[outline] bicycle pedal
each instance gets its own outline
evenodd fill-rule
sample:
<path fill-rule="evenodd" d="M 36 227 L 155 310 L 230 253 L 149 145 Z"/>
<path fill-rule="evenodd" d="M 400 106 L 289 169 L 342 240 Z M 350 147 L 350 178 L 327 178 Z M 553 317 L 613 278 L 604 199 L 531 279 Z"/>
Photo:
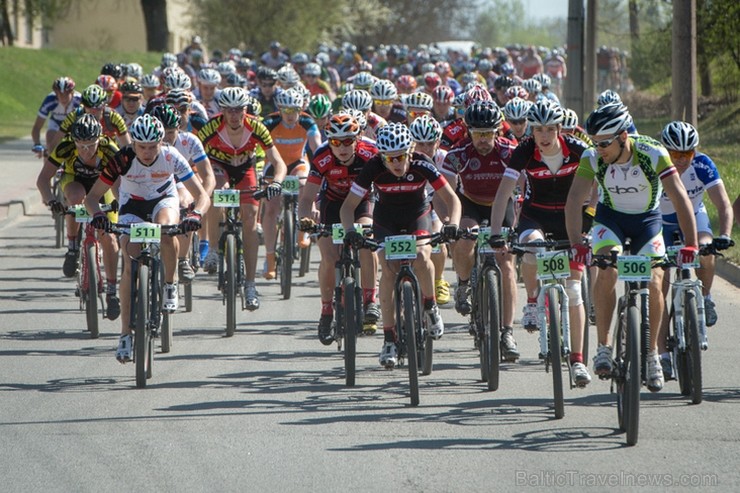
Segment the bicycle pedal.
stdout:
<path fill-rule="evenodd" d="M 368 336 L 374 336 L 377 330 L 377 324 L 373 323 L 371 324 L 363 324 L 361 335 Z"/>

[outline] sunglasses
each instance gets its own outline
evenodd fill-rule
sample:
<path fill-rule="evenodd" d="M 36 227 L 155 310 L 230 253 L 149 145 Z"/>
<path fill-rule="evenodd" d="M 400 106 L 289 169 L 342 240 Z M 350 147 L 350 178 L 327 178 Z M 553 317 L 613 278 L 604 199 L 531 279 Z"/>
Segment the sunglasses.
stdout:
<path fill-rule="evenodd" d="M 243 113 L 245 110 L 245 108 L 224 108 L 223 111 L 225 113 L 229 113 L 234 114 Z"/>
<path fill-rule="evenodd" d="M 375 100 L 373 101 L 376 106 L 389 106 L 393 105 L 394 101 L 392 100 Z"/>
<path fill-rule="evenodd" d="M 479 138 L 490 138 L 494 136 L 495 132 L 492 130 L 470 130 L 470 135 Z"/>
<path fill-rule="evenodd" d="M 94 149 L 98 147 L 98 142 L 96 141 L 92 143 L 88 144 L 83 144 L 79 141 L 75 141 L 75 144 L 78 149 L 79 150 L 86 151 L 86 152 L 92 149 Z"/>
<path fill-rule="evenodd" d="M 351 146 L 356 142 L 356 138 L 346 138 L 342 139 L 330 138 L 328 140 L 331 146 L 337 147 L 344 146 Z"/>
<path fill-rule="evenodd" d="M 394 156 L 386 155 L 387 154 L 382 154 L 382 158 L 385 163 L 396 163 L 401 162 L 407 158 L 408 157 L 408 153 L 402 153 L 404 154 Z"/>
<path fill-rule="evenodd" d="M 301 110 L 300 108 L 292 107 L 282 107 L 278 110 L 283 113 L 288 114 L 295 114 L 300 112 Z"/>
<path fill-rule="evenodd" d="M 429 113 L 429 111 L 423 110 L 409 110 L 408 113 L 410 117 L 415 118 L 430 114 Z"/>
<path fill-rule="evenodd" d="M 269 83 L 265 83 L 263 82 L 259 84 L 261 88 L 262 87 L 269 88 L 269 87 L 273 87 L 277 84 L 275 82 Z"/>
<path fill-rule="evenodd" d="M 688 159 L 693 158 L 694 154 L 694 150 L 684 151 L 668 150 L 669 155 L 673 158 L 680 159 Z"/>
<path fill-rule="evenodd" d="M 518 119 L 514 120 L 508 120 L 508 122 L 512 125 L 521 125 L 525 123 L 527 121 L 524 119 Z"/>
<path fill-rule="evenodd" d="M 610 138 L 597 142 L 593 142 L 596 147 L 604 149 L 610 146 L 618 137 L 618 135 L 615 135 Z"/>
<path fill-rule="evenodd" d="M 138 102 L 140 101 L 140 97 L 123 97 L 124 102 L 125 101 L 132 102 Z"/>

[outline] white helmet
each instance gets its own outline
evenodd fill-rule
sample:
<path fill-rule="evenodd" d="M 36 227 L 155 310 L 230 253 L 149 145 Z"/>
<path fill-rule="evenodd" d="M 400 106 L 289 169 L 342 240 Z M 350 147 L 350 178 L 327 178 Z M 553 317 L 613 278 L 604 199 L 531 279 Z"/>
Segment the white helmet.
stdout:
<path fill-rule="evenodd" d="M 376 136 L 376 146 L 379 151 L 383 153 L 389 153 L 407 151 L 411 148 L 413 142 L 410 130 L 404 123 L 392 122 L 378 129 Z"/>
<path fill-rule="evenodd" d="M 410 133 L 414 142 L 423 143 L 437 142 L 442 137 L 442 128 L 435 118 L 429 115 L 422 115 L 422 116 L 414 120 L 409 127 Z"/>
<path fill-rule="evenodd" d="M 132 140 L 136 142 L 147 143 L 159 142 L 163 139 L 165 131 L 163 124 L 155 117 L 149 114 L 145 114 L 138 117 L 132 124 L 129 130 Z"/>

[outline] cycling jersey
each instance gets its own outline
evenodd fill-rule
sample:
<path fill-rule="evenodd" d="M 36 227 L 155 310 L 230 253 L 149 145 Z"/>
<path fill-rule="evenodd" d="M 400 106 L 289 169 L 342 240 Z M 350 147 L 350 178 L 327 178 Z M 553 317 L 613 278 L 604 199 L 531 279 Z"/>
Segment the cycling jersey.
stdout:
<path fill-rule="evenodd" d="M 59 101 L 55 92 L 51 92 L 45 97 L 40 106 L 37 116 L 43 119 L 48 119 L 48 130 L 57 131 L 69 113 L 73 111 L 81 105 L 81 94 L 75 91 L 72 98 L 67 106 L 63 106 Z"/>
<path fill-rule="evenodd" d="M 697 152 L 688 168 L 680 176 L 681 180 L 685 187 L 695 213 L 704 210 L 703 197 L 705 191 L 713 187 L 723 183 L 715 164 L 707 155 Z M 663 222 L 666 223 L 678 224 L 678 220 L 674 206 L 666 194 L 662 193 L 660 199 L 660 209 L 663 216 Z"/>
<path fill-rule="evenodd" d="M 623 164 L 606 164 L 599 156 L 594 148 L 587 149 L 583 154 L 576 176 L 597 181 L 599 188 L 599 202 L 612 209 L 623 213 L 636 214 L 654 210 L 659 206 L 659 198 L 662 192 L 661 180 L 676 172 L 665 148 L 655 140 L 646 136 L 628 135 L 632 144 L 633 154 L 628 162 Z"/>
<path fill-rule="evenodd" d="M 446 172 L 457 174 L 459 181 L 459 193 L 476 203 L 487 206 L 491 206 L 515 148 L 514 144 L 509 140 L 503 137 L 496 137 L 493 148 L 487 155 L 482 155 L 477 151 L 472 142 L 468 141 L 466 145 L 455 148 L 448 152 L 443 165 Z"/>
<path fill-rule="evenodd" d="M 174 146 L 188 162 L 194 165 L 201 162 L 207 158 L 203 145 L 196 135 L 188 132 L 179 131 L 175 141 Z"/>
<path fill-rule="evenodd" d="M 58 168 L 61 168 L 68 181 L 77 181 L 83 184 L 88 191 L 103 169 L 109 165 L 113 160 L 115 155 L 119 150 L 115 142 L 106 137 L 101 137 L 99 141 L 96 156 L 96 163 L 93 167 L 83 163 L 79 158 L 79 153 L 74 141 L 71 136 L 65 136 L 53 150 L 48 158 L 50 163 Z"/>
<path fill-rule="evenodd" d="M 463 140 L 467 138 L 467 128 L 463 120 L 461 118 L 453 121 L 443 128 L 443 133 L 441 139 L 440 146 L 442 149 L 449 150 Z"/>
<path fill-rule="evenodd" d="M 112 138 L 128 133 L 126 124 L 122 116 L 107 106 L 103 110 L 103 114 L 100 120 L 103 135 Z M 83 115 L 85 114 L 84 107 L 80 106 L 70 113 L 60 125 L 59 129 L 63 132 L 68 134 L 71 130 L 72 125 Z"/>
<path fill-rule="evenodd" d="M 305 149 L 308 138 L 318 133 L 318 129 L 313 119 L 307 114 L 301 113 L 297 123 L 290 127 L 286 125 L 279 111 L 266 117 L 263 123 L 270 133 L 274 143 L 285 163 L 288 165 L 301 161 L 306 161 Z"/>
<path fill-rule="evenodd" d="M 115 111 L 123 118 L 125 123 L 127 127 L 130 127 L 134 120 L 140 116 L 144 114 L 145 110 L 142 105 L 135 113 L 131 114 L 127 114 L 124 109 L 123 105 L 119 105 Z"/>
<path fill-rule="evenodd" d="M 311 161 L 311 166 L 307 182 L 322 186 L 321 198 L 332 201 L 343 201 L 349 192 L 354 180 L 370 160 L 376 156 L 378 152 L 375 146 L 365 141 L 357 141 L 354 160 L 346 166 L 339 163 L 327 143 L 322 144 L 317 150 Z"/>
<path fill-rule="evenodd" d="M 260 91 L 259 87 L 256 87 L 249 92 L 249 95 L 257 100 L 260 104 L 262 108 L 261 114 L 258 116 L 266 117 L 275 112 L 279 110 L 278 109 L 275 103 L 275 97 L 283 91 L 283 89 L 279 87 L 276 87 L 273 94 L 269 99 Z"/>
<path fill-rule="evenodd" d="M 269 131 L 257 118 L 250 116 L 244 116 L 244 136 L 241 143 L 236 147 L 232 146 L 228 138 L 223 115 L 220 114 L 210 120 L 198 133 L 198 138 L 202 141 L 206 153 L 214 164 L 222 165 L 225 169 L 232 168 L 253 168 L 259 156 L 255 154 L 258 149 L 266 150 L 273 147 L 273 141 Z"/>

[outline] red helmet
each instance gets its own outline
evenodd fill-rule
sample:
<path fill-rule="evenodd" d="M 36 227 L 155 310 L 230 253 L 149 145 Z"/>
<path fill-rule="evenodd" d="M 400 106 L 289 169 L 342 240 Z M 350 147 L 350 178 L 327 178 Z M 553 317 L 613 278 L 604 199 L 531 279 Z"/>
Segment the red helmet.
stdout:
<path fill-rule="evenodd" d="M 416 89 L 417 85 L 417 81 L 413 76 L 409 75 L 401 75 L 396 81 L 396 85 L 399 91 L 412 91 Z"/>

